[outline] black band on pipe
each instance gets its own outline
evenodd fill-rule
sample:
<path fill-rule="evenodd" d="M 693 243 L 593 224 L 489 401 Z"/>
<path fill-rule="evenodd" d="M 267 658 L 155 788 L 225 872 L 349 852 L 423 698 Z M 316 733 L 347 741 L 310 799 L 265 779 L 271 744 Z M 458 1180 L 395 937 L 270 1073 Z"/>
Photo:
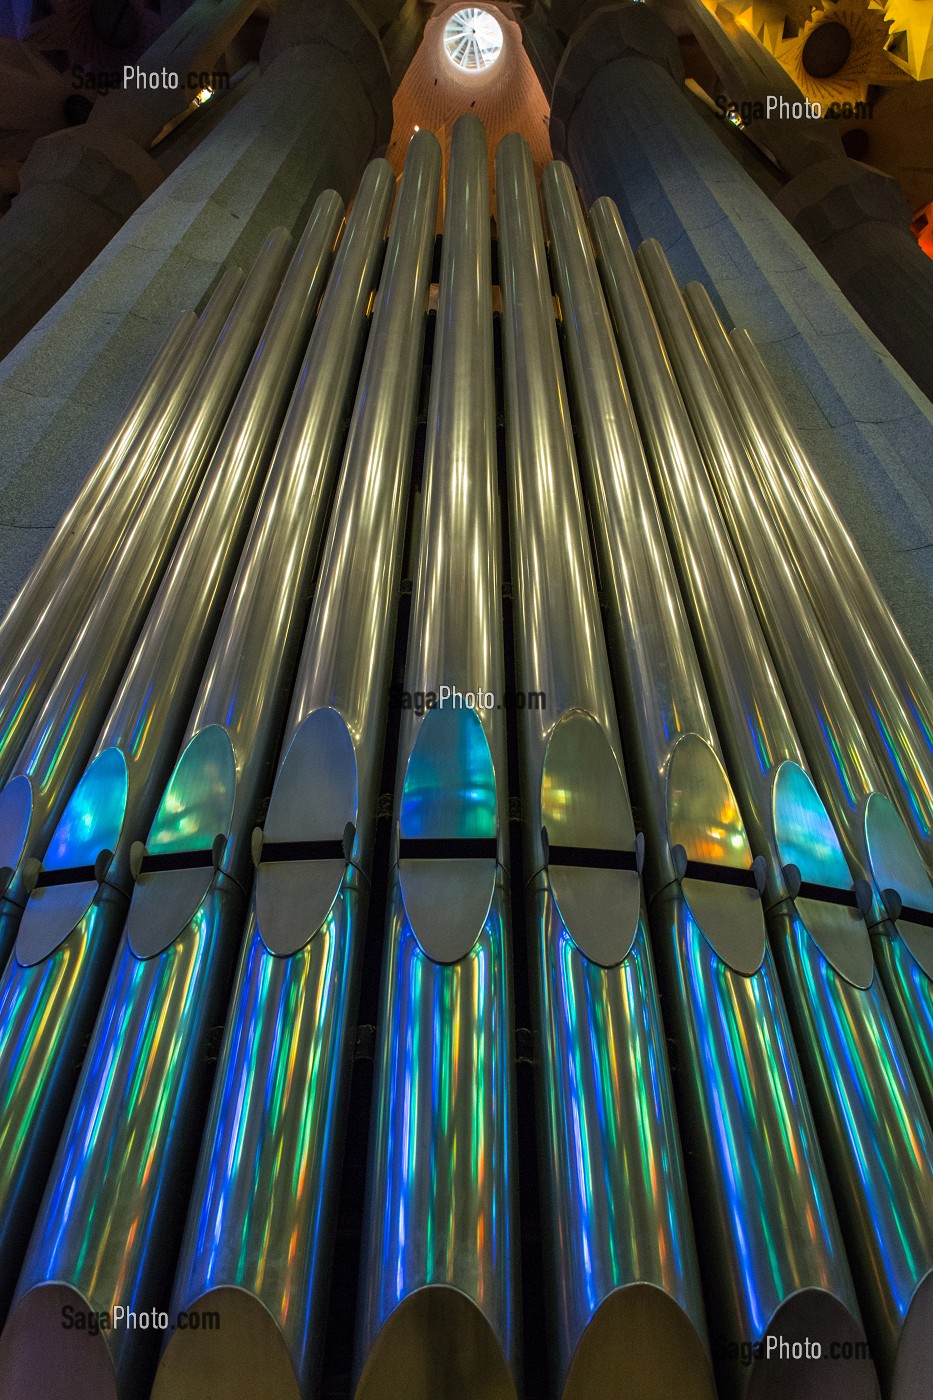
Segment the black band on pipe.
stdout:
<path fill-rule="evenodd" d="M 637 851 L 627 851 L 548 844 L 548 865 L 555 865 L 596 869 L 611 869 L 637 871 Z"/>
<path fill-rule="evenodd" d="M 140 873 L 144 874 L 188 869 L 212 867 L 214 863 L 213 850 L 209 848 L 205 850 L 181 851 L 162 854 L 146 854 L 141 864 Z"/>
<path fill-rule="evenodd" d="M 928 927 L 933 927 L 933 913 L 914 907 L 903 905 L 897 919 L 901 921 L 906 921 Z"/>
<path fill-rule="evenodd" d="M 498 855 L 498 843 L 496 838 L 401 838 L 399 845 L 399 860 L 420 859 L 489 859 L 496 860 Z"/>
<path fill-rule="evenodd" d="M 841 889 L 807 881 L 802 881 L 794 898 L 806 898 L 847 907 L 858 907 L 857 897 L 854 889 Z"/>
<path fill-rule="evenodd" d="M 48 870 L 44 869 L 40 872 L 36 881 L 35 888 L 43 888 L 81 882 L 97 882 L 96 869 L 94 865 L 79 866 Z"/>
<path fill-rule="evenodd" d="M 332 859 L 347 860 L 346 853 L 343 841 L 337 840 L 298 841 L 265 841 L 262 846 L 261 863 L 306 861 Z"/>
<path fill-rule="evenodd" d="M 683 878 L 690 878 L 717 883 L 744 887 L 757 890 L 754 868 L 740 868 L 699 861 L 688 861 Z"/>

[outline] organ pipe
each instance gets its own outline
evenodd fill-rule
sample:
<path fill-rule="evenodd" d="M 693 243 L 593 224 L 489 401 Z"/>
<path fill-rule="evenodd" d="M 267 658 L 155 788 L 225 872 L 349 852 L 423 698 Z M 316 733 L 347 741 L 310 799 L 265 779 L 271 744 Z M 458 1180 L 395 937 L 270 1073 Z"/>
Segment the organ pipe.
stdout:
<path fill-rule="evenodd" d="M 466 116 L 453 129 L 422 490 L 423 499 L 404 691 L 438 699 L 421 712 L 403 708 L 393 820 L 392 864 L 361 1278 L 361 1318 L 356 1342 L 360 1400 L 392 1400 L 404 1365 L 411 1400 L 430 1400 L 447 1389 L 463 1397 L 515 1397 L 517 1327 L 511 1001 L 509 981 L 507 812 L 501 582 L 495 424 L 486 132 L 476 117 Z"/>
<path fill-rule="evenodd" d="M 665 992 L 665 1021 L 678 1046 L 680 1120 L 689 1157 L 701 1260 L 705 1265 L 714 1350 L 725 1391 L 752 1395 L 764 1383 L 806 1395 L 807 1380 L 824 1387 L 827 1373 L 767 1357 L 767 1338 L 784 1334 L 805 1307 L 808 1327 L 834 1326 L 856 1341 L 862 1336 L 858 1309 L 830 1189 L 773 961 L 767 946 L 757 871 L 723 756 L 602 293 L 584 217 L 567 166 L 554 163 L 543 177 L 554 268 L 603 586 L 610 596 L 610 652 L 627 735 L 633 736 L 629 770 L 647 832 L 646 879 L 654 947 Z M 651 393 L 651 447 L 672 469 L 685 445 L 668 381 L 653 375 L 650 359 L 643 355 L 645 388 Z M 853 1392 L 871 1395 L 876 1387 L 871 1367 L 837 1363 Z"/>
<path fill-rule="evenodd" d="M 855 880 L 807 768 L 804 753 L 736 559 L 653 316 L 613 204 L 600 199 L 590 217 L 623 362 L 643 425 L 651 412 L 640 378 L 649 353 L 658 375 L 672 390 L 667 403 L 680 416 L 682 450 L 671 470 L 661 454 L 651 454 L 662 511 L 732 778 L 753 845 L 767 859 L 766 904 L 770 936 L 831 1180 L 874 1359 L 895 1394 L 925 1345 L 908 1315 L 922 1316 L 928 1284 L 931 1131 L 874 965 Z M 636 352 L 631 327 L 645 327 Z"/>
<path fill-rule="evenodd" d="M 329 266 L 341 212 L 337 197 L 328 192 L 317 203 L 292 260 L 173 557 L 83 776 L 77 783 L 45 853 L 37 883 L 25 907 L 14 950 L 0 978 L 0 1276 L 13 1284 L 76 1080 L 80 1049 L 91 1031 L 132 892 L 132 846 L 146 835 L 173 763 L 262 482 L 274 439 Z"/>
<path fill-rule="evenodd" d="M 522 691 L 546 696 L 546 707 L 521 711 L 522 791 L 533 987 L 537 1030 L 539 1154 L 556 1375 L 561 1396 L 614 1396 L 631 1385 L 646 1395 L 713 1395 L 693 1236 L 639 875 L 639 853 L 621 760 L 621 748 L 573 449 L 530 155 L 514 133 L 501 142 L 496 156 L 513 590 L 516 606 L 517 678 Z"/>
<path fill-rule="evenodd" d="M 292 1395 L 315 1387 L 332 1252 L 360 959 L 370 879 L 388 676 L 394 628 L 415 405 L 439 174 L 437 144 L 426 132 L 409 149 L 325 549 L 268 813 L 253 841 L 258 873 L 175 1285 L 175 1306 L 218 1308 L 240 1342 L 219 1332 L 208 1351 L 180 1335 L 168 1346 L 157 1377 L 156 1396 L 200 1396 L 208 1375 L 221 1378 L 226 1395 Z M 353 388 L 369 299 L 379 272 L 395 179 L 381 160 L 367 167 L 320 317 L 329 329 L 306 385 L 308 446 L 336 473 L 342 443 L 339 430 Z"/>

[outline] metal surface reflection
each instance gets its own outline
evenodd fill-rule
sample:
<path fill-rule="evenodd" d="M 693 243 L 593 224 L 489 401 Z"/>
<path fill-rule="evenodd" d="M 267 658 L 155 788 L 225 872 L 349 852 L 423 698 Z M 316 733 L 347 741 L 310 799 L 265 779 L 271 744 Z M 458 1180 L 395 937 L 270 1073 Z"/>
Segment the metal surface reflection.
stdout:
<path fill-rule="evenodd" d="M 613 204 L 599 200 L 590 216 L 621 353 L 639 414 L 645 413 L 638 385 L 646 355 L 647 337 L 633 341 L 631 327 L 648 323 L 657 346 L 660 324 L 667 353 L 659 346 L 651 352 L 657 374 L 671 378 L 673 363 L 685 398 L 671 394 L 685 448 L 674 465 L 651 453 L 662 511 L 682 582 L 683 594 L 732 777 L 753 843 L 770 859 L 766 895 L 769 929 L 824 1154 L 831 1162 L 831 1180 L 875 1363 L 892 1393 L 909 1397 L 930 1363 L 923 1327 L 933 1283 L 933 1230 L 916 1208 L 925 1199 L 933 1211 L 933 1174 L 928 1170 L 933 1136 L 877 976 L 867 988 L 856 986 L 835 968 L 826 949 L 864 958 L 868 929 L 851 912 L 858 893 L 851 885 L 840 904 L 832 888 L 803 889 L 781 857 L 772 815 L 773 772 L 787 759 L 806 772 L 802 750 L 751 600 L 743 581 L 685 406 L 698 413 L 702 391 L 709 388 L 694 357 L 702 355 L 669 270 L 653 253 L 649 286 L 654 315 Z M 850 1058 L 876 1064 L 874 1047 L 884 1042 L 892 1057 L 884 1073 L 825 1074 L 817 1025 L 846 1042 Z M 820 969 L 820 976 L 803 976 L 803 963 L 791 956 L 786 931 L 789 922 L 808 943 L 810 969 Z M 886 1271 L 889 1259 L 899 1259 L 898 1307 L 892 1307 Z M 789 897 L 814 894 L 820 919 L 809 918 L 804 899 L 795 911 Z M 911 1123 L 913 1142 L 887 1130 L 888 1121 Z M 861 1133 L 838 1134 L 838 1123 L 860 1123 Z"/>
<path fill-rule="evenodd" d="M 86 499 L 83 492 L 49 543 L 54 573 L 43 555 L 13 606 L 11 656 L 5 656 L 0 685 L 0 781 L 9 777 L 53 682 L 107 582 L 107 570 L 118 546 L 126 542 L 147 497 L 150 503 L 178 466 L 170 454 L 177 442 L 183 411 L 190 424 L 223 350 L 220 339 L 245 279 L 238 267 L 225 271 L 190 337 L 176 372 L 170 375 L 124 455 L 114 460 L 120 448 L 101 459 L 106 471 L 116 467 L 116 478 L 107 494 L 97 497 L 95 482 L 103 486 L 97 472 L 92 473 Z M 92 513 L 80 535 L 80 550 L 70 534 L 83 518 L 82 499 Z M 224 334 L 229 346 L 232 326 Z"/>
<path fill-rule="evenodd" d="M 329 501 L 332 472 L 293 449 L 303 427 L 300 390 L 277 446 L 182 743 L 219 730 L 236 763 L 233 807 L 226 844 L 212 849 L 213 832 L 191 833 L 203 809 L 186 813 L 172 797 L 172 827 L 184 847 L 145 854 L 139 874 L 142 912 L 136 916 L 133 902 L 26 1260 L 12 1314 L 0 1348 L 0 1393 L 16 1395 L 18 1368 L 29 1368 L 46 1395 L 96 1396 L 134 1394 L 153 1362 L 154 1333 L 81 1334 L 63 1362 L 46 1337 L 62 1295 L 76 1307 L 108 1312 L 119 1302 L 143 1312 L 167 1305 L 175 1253 L 198 1139 L 189 1128 L 203 1113 L 210 1072 L 203 1053 L 206 1034 L 223 1016 L 251 877 L 250 838 L 303 629 L 304 610 Z M 320 209 L 300 266 L 294 273 L 283 342 L 297 358 L 336 231 L 339 207 L 330 196 Z M 182 928 L 172 922 L 174 874 L 185 878 L 204 856 L 210 873 L 209 889 Z M 274 429 L 291 382 L 273 375 L 257 418 Z M 73 938 L 67 938 L 59 955 L 36 967 L 68 965 Z M 77 928 L 89 938 L 99 917 L 96 902 Z M 150 957 L 137 957 L 133 945 L 134 922 L 140 944 L 160 950 Z M 184 801 L 190 790 L 169 780 L 168 788 Z M 148 896 L 153 885 L 162 891 L 161 907 Z M 251 438 L 240 433 L 236 446 L 244 451 Z"/>
<path fill-rule="evenodd" d="M 610 598 L 609 627 L 617 690 L 634 748 L 630 762 L 636 799 L 649 835 L 646 862 L 653 940 L 664 994 L 665 1026 L 677 1045 L 676 1087 L 709 1300 L 713 1343 L 723 1393 L 753 1396 L 770 1387 L 804 1397 L 844 1380 L 858 1392 L 872 1394 L 873 1380 L 848 1364 L 827 1369 L 766 1358 L 766 1337 L 823 1330 L 856 1342 L 861 1334 L 854 1289 L 773 961 L 765 949 L 765 925 L 749 844 L 737 802 L 721 763 L 718 738 L 630 402 L 584 219 L 568 168 L 555 163 L 544 175 L 544 190 L 566 353 L 581 435 L 583 476 L 591 504 L 601 580 Z M 656 339 L 640 352 L 639 405 L 650 424 L 644 435 L 650 450 L 674 465 L 690 448 L 669 379 L 653 372 L 661 351 Z M 632 333 L 647 337 L 652 327 L 644 323 Z"/>
<path fill-rule="evenodd" d="M 879 763 L 885 768 L 901 813 L 921 848 L 929 870 L 933 871 L 933 692 L 909 650 L 886 603 L 813 468 L 764 363 L 745 331 L 735 330 L 730 339 L 736 362 L 745 372 L 737 394 L 719 377 L 751 449 L 751 459 L 791 554 L 800 562 L 803 581 L 814 609 L 823 624 L 827 643 Z"/>
<path fill-rule="evenodd" d="M 78 1074 L 81 1048 L 90 1033 L 129 903 L 133 844 L 145 835 L 171 765 L 236 564 L 287 394 L 327 270 L 339 219 L 339 201 L 329 195 L 318 202 L 293 259 L 198 496 L 98 740 L 95 755 L 72 794 L 43 859 L 43 869 L 24 912 L 14 952 L 0 977 L 0 1074 L 4 1087 L 0 1118 L 0 1274 L 8 1281 L 1 1304 L 7 1304 Z"/>
<path fill-rule="evenodd" d="M 361 1306 L 356 1348 L 359 1400 L 393 1400 L 403 1369 L 410 1400 L 450 1393 L 467 1400 L 514 1400 L 517 1335 L 511 992 L 509 980 L 505 729 L 503 711 L 495 706 L 504 689 L 501 618 L 486 134 L 477 118 L 466 116 L 453 132 L 422 492 L 421 545 L 415 573 L 405 687 L 410 692 L 490 695 L 490 707 L 468 710 L 450 697 L 420 717 L 405 711 L 400 736 L 391 883 L 361 1270 Z"/>
<path fill-rule="evenodd" d="M 12 775 L 29 780 L 31 799 L 29 818 L 17 833 L 20 848 L 4 890 L 0 913 L 7 936 L 33 889 L 43 855 L 64 810 L 71 788 L 87 761 L 152 604 L 265 321 L 281 277 L 290 240 L 281 229 L 271 234 L 240 294 L 200 378 L 198 388 L 179 417 L 160 464 L 159 485 L 142 500 L 89 613 L 76 636 L 15 762 Z"/>
<path fill-rule="evenodd" d="M 504 138 L 496 157 L 513 576 L 519 685 L 547 693 L 547 710 L 522 712 L 522 779 L 534 998 L 537 1012 L 540 1152 L 557 1387 L 563 1397 L 614 1396 L 633 1386 L 644 1396 L 713 1394 L 698 1273 L 651 955 L 647 941 L 633 823 L 622 776 L 619 736 L 575 462 L 530 156 L 519 136 Z M 556 728 L 577 716 L 600 729 L 602 767 L 612 765 L 614 797 L 604 812 L 586 798 L 606 789 L 586 767 L 566 776 L 572 792 L 574 848 L 563 847 L 542 833 L 546 754 Z M 610 875 L 615 889 L 601 910 L 607 934 L 594 961 L 561 917 L 551 888 L 550 870 L 570 863 L 582 879 L 587 936 L 595 905 L 587 896 Z"/>
<path fill-rule="evenodd" d="M 71 560 L 79 558 L 85 568 L 94 559 L 94 551 L 87 548 L 87 532 L 106 527 L 111 547 L 118 538 L 122 524 L 120 502 L 135 490 L 138 465 L 136 448 L 150 417 L 170 385 L 182 375 L 192 376 L 192 360 L 196 374 L 200 345 L 209 348 L 206 336 L 192 337 L 198 319 L 192 311 L 183 312 L 160 348 L 98 460 L 81 487 L 78 496 L 60 520 L 21 589 L 0 620 L 0 674 L 7 674 L 38 617 L 43 617 L 45 627 L 50 624 L 44 613 L 53 594 L 60 590 L 61 578 Z M 212 328 L 214 338 L 231 305 L 240 274 L 236 274 L 226 301 L 223 294 L 214 305 L 212 317 L 224 306 L 223 314 Z M 171 399 L 180 409 L 182 396 L 175 391 Z M 72 576 L 69 598 L 76 581 Z"/>
<path fill-rule="evenodd" d="M 498 246 L 491 241 L 486 138 L 472 116 L 453 131 L 442 244 L 436 242 L 441 147 L 423 131 L 411 142 L 399 191 L 385 161 L 366 167 L 344 227 L 336 195 L 320 196 L 283 277 L 289 235 L 273 234 L 249 276 L 225 273 L 201 319 L 182 317 L 0 628 L 0 954 L 16 943 L 0 974 L 0 1310 L 17 1288 L 0 1344 L 0 1400 L 305 1400 L 351 1387 L 360 1400 L 510 1400 L 544 1387 L 566 1400 L 928 1400 L 933 1379 L 933 699 L 819 481 L 747 336 L 727 336 L 702 288 L 680 294 L 658 245 L 629 249 L 614 205 L 599 200 L 586 220 L 568 167 L 552 164 L 541 181 L 549 256 L 528 147 L 513 134 L 497 150 Z M 384 766 L 390 697 L 401 706 L 394 794 Z M 373 998 L 383 958 L 379 1026 L 356 1026 L 361 984 Z M 361 1167 L 369 1053 L 375 1053 L 366 1195 Z M 529 1340 L 523 1382 L 518 1271 L 524 1258 Z M 530 921 L 513 990 L 511 916 Z M 542 1234 L 516 1211 L 521 1152 L 526 1207 L 540 1202 Z M 410 569 L 412 601 L 406 658 L 396 624 Z M 508 886 L 521 826 L 523 889 Z M 504 394 L 496 402 L 498 330 Z"/>
<path fill-rule="evenodd" d="M 329 194 L 318 201 L 288 271 L 255 354 L 124 677 L 96 743 L 95 754 L 73 792 L 45 854 L 40 875 L 23 914 L 14 952 L 0 977 L 0 1076 L 4 1085 L 0 1122 L 0 1274 L 8 1282 L 2 1305 L 8 1301 L 78 1073 L 81 1047 L 88 1039 L 129 902 L 133 844 L 145 835 L 174 757 L 233 574 L 291 382 L 327 270 L 340 215 L 339 201 Z"/>
<path fill-rule="evenodd" d="M 158 1397 L 200 1397 L 211 1383 L 231 1397 L 298 1396 L 315 1388 L 334 1237 L 360 968 L 399 584 L 440 168 L 439 144 L 427 132 L 411 142 L 389 240 L 335 502 L 273 792 L 263 831 L 254 833 L 257 882 L 175 1284 L 174 1307 L 219 1309 L 222 1327 L 214 1337 L 177 1335 L 166 1349 L 153 1393 Z M 311 399 L 313 422 L 332 457 L 340 447 L 334 401 L 346 401 L 372 286 L 378 274 L 395 179 L 381 160 L 368 167 L 353 207 L 345 243 L 321 315 L 331 326 L 330 351 Z"/>
<path fill-rule="evenodd" d="M 726 424 L 726 450 L 710 461 L 710 468 L 815 775 L 845 843 L 850 867 L 866 881 L 865 902 L 871 901 L 868 919 L 875 943 L 903 939 L 922 972 L 933 975 L 933 927 L 906 918 L 893 922 L 900 905 L 927 913 L 933 906 L 933 885 L 919 858 L 910 859 L 911 835 L 886 795 L 889 790 L 912 820 L 913 833 L 929 856 L 926 822 L 915 819 L 926 798 L 925 753 L 906 717 L 896 679 L 883 665 L 884 637 L 877 647 L 869 640 L 858 604 L 860 592 L 851 560 L 848 574 L 836 573 L 819 612 L 804 577 L 823 578 L 829 561 L 800 496 L 800 486 L 774 444 L 765 415 L 703 288 L 690 286 L 684 294 L 695 327 L 722 391 L 721 416 L 732 414 L 743 433 L 743 443 Z M 928 1113 L 933 1111 L 933 1044 L 926 1035 L 922 998 L 916 1015 L 900 1013 L 915 996 L 917 981 L 913 974 L 896 987 L 891 978 L 906 960 L 883 958 L 880 965 Z M 841 610 L 840 589 L 845 578 L 854 603 Z M 780 515 L 775 508 L 778 496 L 786 507 Z M 871 969 L 862 968 L 863 985 Z M 905 805 L 905 788 L 913 795 Z"/>

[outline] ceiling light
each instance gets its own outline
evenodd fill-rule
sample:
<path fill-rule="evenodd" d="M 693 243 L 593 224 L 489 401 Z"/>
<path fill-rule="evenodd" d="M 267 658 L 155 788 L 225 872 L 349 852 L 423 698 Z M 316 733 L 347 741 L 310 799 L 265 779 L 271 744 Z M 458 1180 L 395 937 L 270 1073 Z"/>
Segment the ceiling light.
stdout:
<path fill-rule="evenodd" d="M 443 41 L 449 60 L 457 67 L 466 72 L 479 72 L 489 68 L 499 57 L 503 44 L 503 33 L 501 27 L 494 17 L 485 10 L 474 8 L 466 8 L 456 12 L 445 25 Z"/>

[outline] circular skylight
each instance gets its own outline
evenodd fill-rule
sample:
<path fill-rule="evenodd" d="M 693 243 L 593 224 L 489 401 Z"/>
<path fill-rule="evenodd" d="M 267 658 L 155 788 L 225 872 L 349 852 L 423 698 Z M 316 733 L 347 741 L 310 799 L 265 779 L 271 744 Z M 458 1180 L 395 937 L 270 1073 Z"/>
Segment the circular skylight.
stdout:
<path fill-rule="evenodd" d="M 451 62 L 465 72 L 478 72 L 486 70 L 498 59 L 503 43 L 502 29 L 494 17 L 486 11 L 475 8 L 466 8 L 456 12 L 448 21 L 444 30 L 444 46 Z"/>

